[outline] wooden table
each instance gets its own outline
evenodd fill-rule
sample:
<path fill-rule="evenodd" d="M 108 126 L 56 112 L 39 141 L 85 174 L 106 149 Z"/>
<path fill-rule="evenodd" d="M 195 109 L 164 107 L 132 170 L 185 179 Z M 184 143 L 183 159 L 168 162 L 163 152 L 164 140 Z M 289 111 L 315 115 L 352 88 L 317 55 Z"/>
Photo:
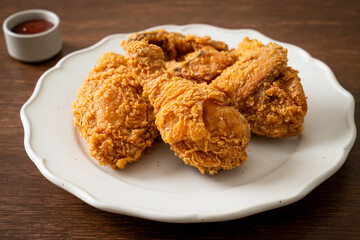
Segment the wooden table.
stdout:
<path fill-rule="evenodd" d="M 255 29 L 274 39 L 298 45 L 330 66 L 341 85 L 352 93 L 356 100 L 356 125 L 360 126 L 359 106 L 360 96 L 360 47 L 360 2 L 356 0 L 350 1 L 333 0 L 329 1 L 311 0 L 301 1 L 231 1 L 207 0 L 147 1 L 143 0 L 121 1 L 109 0 L 95 1 L 1 0 L 0 20 L 4 21 L 7 16 L 17 11 L 32 8 L 42 8 L 56 12 L 61 19 L 63 50 L 59 55 L 48 61 L 34 64 L 25 64 L 12 59 L 7 53 L 2 32 L 0 39 L 0 122 L 2 127 L 0 133 L 0 239 L 232 239 L 360 239 L 360 143 L 356 141 L 343 167 L 335 174 L 300 201 L 284 207 L 244 218 L 227 222 L 196 224 L 175 224 L 158 222 L 104 212 L 92 207 L 46 180 L 26 154 L 23 143 L 23 128 L 19 116 L 20 108 L 31 95 L 38 79 L 45 71 L 54 65 L 64 56 L 76 50 L 91 46 L 109 34 L 139 31 L 156 25 L 169 24 L 205 23 L 227 28 L 250 28 Z"/>

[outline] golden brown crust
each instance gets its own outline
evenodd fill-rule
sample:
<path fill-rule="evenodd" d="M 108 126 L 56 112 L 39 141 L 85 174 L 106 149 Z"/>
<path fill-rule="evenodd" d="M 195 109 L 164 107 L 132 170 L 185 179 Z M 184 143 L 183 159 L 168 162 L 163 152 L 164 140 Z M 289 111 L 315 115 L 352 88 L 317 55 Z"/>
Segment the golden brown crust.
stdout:
<path fill-rule="evenodd" d="M 154 44 L 162 48 L 165 56 L 166 66 L 169 72 L 177 76 L 196 81 L 200 83 L 204 81 L 209 82 L 219 75 L 220 75 L 223 70 L 235 62 L 236 56 L 233 51 L 228 51 L 228 47 L 226 43 L 219 41 L 213 41 L 209 36 L 201 37 L 194 35 L 188 35 L 186 36 L 176 32 L 168 32 L 162 29 L 140 33 L 136 33 L 129 36 L 127 41 L 122 43 L 123 47 L 126 49 L 129 43 L 133 41 L 145 41 L 151 44 Z"/>
<path fill-rule="evenodd" d="M 129 44 L 133 41 L 145 41 L 151 44 L 155 44 L 163 49 L 165 56 L 165 60 L 182 60 L 184 55 L 202 48 L 205 46 L 209 46 L 215 49 L 220 51 L 224 51 L 228 50 L 228 46 L 224 42 L 218 41 L 214 41 L 208 36 L 203 37 L 199 37 L 194 35 L 185 35 L 175 32 L 168 32 L 162 29 L 151 31 L 140 33 L 136 33 L 128 36 L 128 41 L 121 43 L 126 50 L 128 44 Z"/>
<path fill-rule="evenodd" d="M 250 136 L 250 130 L 246 119 L 234 108 L 229 106 L 230 101 L 225 94 L 206 84 L 207 83 L 197 84 L 183 78 L 177 77 L 166 71 L 163 52 L 159 47 L 144 42 L 134 41 L 128 47 L 127 52 L 129 68 L 132 70 L 134 77 L 138 79 L 143 87 L 146 94 L 154 108 L 156 116 L 156 124 L 164 141 L 170 144 L 172 149 L 184 162 L 197 168 L 203 173 L 215 174 L 222 169 L 230 169 L 240 165 L 246 161 L 247 156 L 245 150 L 248 144 Z"/>
<path fill-rule="evenodd" d="M 188 54 L 184 56 L 184 61 L 176 61 L 174 60 L 166 62 L 167 70 L 177 76 L 185 78 L 189 80 L 193 80 L 199 83 L 204 82 L 210 82 L 222 73 L 222 71 L 233 64 L 236 60 L 233 56 L 230 51 L 219 51 L 212 47 L 206 46 L 202 48 Z"/>
<path fill-rule="evenodd" d="M 235 64 L 224 70 L 222 74 L 211 83 L 214 87 L 227 94 L 237 106 L 242 104 L 249 96 L 253 94 L 264 81 L 271 82 L 283 71 L 284 71 L 287 65 L 287 50 L 278 45 L 271 42 L 268 46 L 266 46 L 248 51 L 242 52 L 243 53 L 235 63 Z"/>
<path fill-rule="evenodd" d="M 211 85 L 224 92 L 232 99 L 235 105 L 243 115 L 244 114 L 250 124 L 252 133 L 269 137 L 286 137 L 300 135 L 303 129 L 303 124 L 307 109 L 306 98 L 297 71 L 287 66 L 287 50 L 274 43 L 270 43 L 266 46 L 256 40 L 250 40 L 246 38 L 240 43 L 236 52 L 238 59 L 236 63 L 224 70 L 222 74 L 213 81 Z"/>
<path fill-rule="evenodd" d="M 248 98 L 244 102 L 241 106 L 240 110 L 246 117 L 252 128 L 252 132 L 258 135 L 264 135 L 270 137 L 287 137 L 299 135 L 303 129 L 303 124 L 307 108 L 306 98 L 296 71 L 288 67 L 284 72 L 271 83 L 267 82 L 260 86 L 257 92 Z"/>
<path fill-rule="evenodd" d="M 72 105 L 72 109 L 74 116 L 74 124 L 78 129 L 81 135 L 85 140 L 89 150 L 89 154 L 95 158 L 102 165 L 110 164 L 111 168 L 117 168 L 122 169 L 128 164 L 139 159 L 142 154 L 150 148 L 159 134 L 154 123 L 155 118 L 153 114 L 153 109 L 147 99 L 142 96 L 142 87 L 131 75 L 128 71 L 126 59 L 121 55 L 110 52 L 106 52 L 99 58 L 97 63 L 85 79 L 82 85 L 79 89 L 77 99 Z"/>

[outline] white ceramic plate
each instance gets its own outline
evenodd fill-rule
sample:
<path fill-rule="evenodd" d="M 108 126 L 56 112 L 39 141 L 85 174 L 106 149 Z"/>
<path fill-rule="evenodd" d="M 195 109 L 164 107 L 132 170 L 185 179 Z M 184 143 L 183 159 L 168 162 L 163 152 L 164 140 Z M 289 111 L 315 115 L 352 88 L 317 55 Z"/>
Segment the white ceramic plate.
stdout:
<path fill-rule="evenodd" d="M 246 36 L 258 39 L 265 43 L 275 41 L 288 49 L 289 65 L 300 71 L 300 75 L 308 100 L 309 109 L 305 121 L 305 129 L 302 136 L 283 139 L 271 139 L 253 136 L 248 147 L 248 160 L 244 165 L 229 171 L 223 171 L 215 176 L 203 176 L 194 168 L 186 165 L 171 152 L 168 145 L 162 143 L 151 153 L 143 157 L 140 161 L 129 166 L 124 170 L 115 171 L 98 165 L 96 161 L 88 155 L 86 146 L 73 125 L 71 107 L 72 102 L 76 100 L 77 90 L 101 54 L 107 51 L 124 53 L 119 43 L 129 34 L 117 34 L 107 37 L 91 47 L 69 54 L 41 76 L 31 97 L 21 109 L 21 117 L 24 127 L 26 152 L 41 172 L 47 179 L 91 205 L 102 210 L 166 222 L 186 222 L 219 221 L 239 218 L 289 204 L 299 200 L 338 170 L 344 162 L 354 142 L 356 133 L 354 118 L 354 100 L 351 94 L 341 87 L 330 69 L 322 62 L 313 58 L 305 51 L 297 46 L 273 40 L 256 31 L 248 29 L 236 30 L 224 29 L 208 25 L 195 24 L 182 26 L 159 26 L 147 30 L 162 28 L 170 31 L 210 36 L 214 39 L 226 42 L 232 49 Z"/>

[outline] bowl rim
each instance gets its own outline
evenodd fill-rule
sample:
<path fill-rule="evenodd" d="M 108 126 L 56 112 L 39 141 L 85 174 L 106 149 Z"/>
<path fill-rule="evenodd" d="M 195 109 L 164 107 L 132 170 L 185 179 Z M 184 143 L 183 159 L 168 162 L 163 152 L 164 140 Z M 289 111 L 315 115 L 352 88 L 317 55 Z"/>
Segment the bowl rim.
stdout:
<path fill-rule="evenodd" d="M 60 20 L 57 14 L 48 10 L 42 9 L 27 9 L 29 10 L 25 10 L 14 13 L 6 18 L 4 22 L 3 23 L 3 28 L 4 34 L 17 38 L 32 38 L 46 35 L 54 31 L 58 28 L 60 24 Z M 23 20 L 24 15 L 25 16 L 33 16 L 33 14 L 37 15 L 39 17 L 29 17 L 28 21 L 29 20 L 41 19 L 45 20 L 50 21 L 55 25 L 50 28 L 42 32 L 31 34 L 22 34 L 16 33 L 11 30 L 11 28 L 27 20 Z M 10 27 L 9 24 L 13 23 L 11 22 L 15 22 L 14 26 Z M 22 20 L 18 20 L 16 19 L 22 19 Z"/>

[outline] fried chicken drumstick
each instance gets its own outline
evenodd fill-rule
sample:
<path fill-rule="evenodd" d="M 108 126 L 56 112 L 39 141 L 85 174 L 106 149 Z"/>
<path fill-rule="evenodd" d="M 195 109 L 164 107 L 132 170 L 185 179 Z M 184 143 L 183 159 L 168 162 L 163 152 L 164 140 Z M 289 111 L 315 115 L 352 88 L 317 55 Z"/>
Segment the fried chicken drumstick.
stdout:
<path fill-rule="evenodd" d="M 164 142 L 169 143 L 173 151 L 187 164 L 197 168 L 202 173 L 214 174 L 221 170 L 231 169 L 244 163 L 247 159 L 246 148 L 250 138 L 250 130 L 247 120 L 234 107 L 230 106 L 230 99 L 223 93 L 205 83 L 198 84 L 183 78 L 177 77 L 166 71 L 163 52 L 160 47 L 141 41 L 131 41 L 127 48 L 128 65 L 133 75 L 143 87 L 145 94 L 154 108 L 156 119 L 156 125 Z"/>
<path fill-rule="evenodd" d="M 99 58 L 97 63 L 88 75 L 81 86 L 78 91 L 78 96 L 72 107 L 74 118 L 74 123 L 77 127 L 81 135 L 85 140 L 90 154 L 102 165 L 109 165 L 113 168 L 123 169 L 126 165 L 139 159 L 142 154 L 150 150 L 155 140 L 159 135 L 158 131 L 154 123 L 155 119 L 153 112 L 153 108 L 147 99 L 142 96 L 142 88 L 129 72 L 127 66 L 126 60 L 124 56 L 110 52 L 106 52 Z"/>

